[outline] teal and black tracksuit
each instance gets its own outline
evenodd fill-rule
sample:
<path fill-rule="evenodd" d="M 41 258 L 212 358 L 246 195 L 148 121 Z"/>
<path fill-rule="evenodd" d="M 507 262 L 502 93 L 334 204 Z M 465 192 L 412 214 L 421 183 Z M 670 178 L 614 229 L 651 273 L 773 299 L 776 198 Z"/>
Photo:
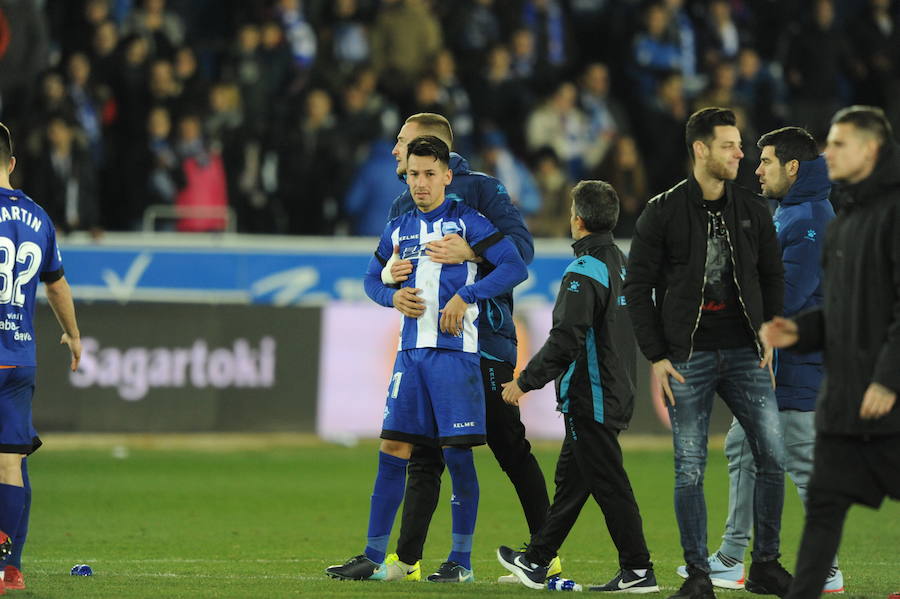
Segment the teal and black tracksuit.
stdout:
<path fill-rule="evenodd" d="M 559 412 L 563 412 L 566 432 L 555 475 L 556 492 L 544 526 L 533 536 L 526 555 L 533 562 L 546 565 L 563 543 L 589 496 L 593 496 L 603 512 L 611 537 L 619 552 L 620 568 L 641 569 L 652 567 L 643 534 L 641 517 L 623 463 L 617 433 L 627 427 L 633 413 L 636 355 L 636 347 L 622 289 L 625 272 L 625 258 L 608 231 L 584 236 L 573 245 L 576 258 L 565 271 L 553 313 L 553 326 L 548 339 L 520 375 L 518 383 L 523 391 L 536 390 L 555 378 Z"/>

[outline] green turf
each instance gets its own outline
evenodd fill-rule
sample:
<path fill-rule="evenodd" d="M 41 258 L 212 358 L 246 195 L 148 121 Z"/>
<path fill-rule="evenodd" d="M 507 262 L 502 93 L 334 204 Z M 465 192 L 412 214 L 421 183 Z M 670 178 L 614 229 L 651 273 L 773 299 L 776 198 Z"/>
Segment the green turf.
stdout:
<path fill-rule="evenodd" d="M 217 452 L 132 450 L 126 458 L 115 458 L 109 450 L 73 451 L 41 451 L 29 461 L 35 492 L 31 534 L 24 561 L 28 590 L 10 592 L 19 597 L 97 598 L 316 597 L 470 597 L 523 596 L 536 593 L 518 585 L 499 585 L 494 582 L 504 572 L 493 557 L 497 544 L 521 544 L 527 532 L 513 491 L 485 448 L 476 450 L 482 499 L 473 558 L 478 583 L 452 588 L 424 583 L 364 583 L 331 581 L 322 574 L 323 568 L 362 551 L 369 499 L 376 460 L 374 443 L 354 448 L 329 446 L 244 452 Z M 849 517 L 841 558 L 850 597 L 882 598 L 899 587 L 897 548 L 900 544 L 900 505 L 893 502 L 878 512 L 856 507 Z M 674 572 L 681 556 L 672 508 L 671 455 L 667 451 L 626 451 L 626 462 L 644 518 L 646 534 L 664 592 L 674 590 L 680 582 Z M 596 505 L 590 502 L 562 551 L 565 574 L 581 583 L 605 582 L 616 570 L 616 558 Z M 727 483 L 721 451 L 714 451 L 707 477 L 712 544 L 717 543 L 725 511 Z M 431 571 L 445 558 L 449 542 L 449 509 L 444 494 L 425 551 L 424 570 Z M 801 526 L 801 511 L 795 492 L 789 483 L 783 531 L 785 565 L 792 569 Z M 551 476 L 556 450 L 547 445 L 537 451 L 544 470 Z M 96 575 L 86 578 L 69 576 L 69 569 L 76 563 L 90 563 Z M 736 597 L 738 592 L 720 591 L 719 597 Z"/>

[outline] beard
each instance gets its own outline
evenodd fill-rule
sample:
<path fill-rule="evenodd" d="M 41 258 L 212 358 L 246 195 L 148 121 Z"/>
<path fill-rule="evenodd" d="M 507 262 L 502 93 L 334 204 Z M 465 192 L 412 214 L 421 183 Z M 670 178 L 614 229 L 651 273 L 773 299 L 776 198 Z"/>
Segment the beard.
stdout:
<path fill-rule="evenodd" d="M 734 180 L 737 175 L 737 169 L 733 172 L 729 170 L 728 166 L 724 162 L 717 160 L 710 160 L 707 164 L 707 173 L 714 178 L 721 180 Z"/>

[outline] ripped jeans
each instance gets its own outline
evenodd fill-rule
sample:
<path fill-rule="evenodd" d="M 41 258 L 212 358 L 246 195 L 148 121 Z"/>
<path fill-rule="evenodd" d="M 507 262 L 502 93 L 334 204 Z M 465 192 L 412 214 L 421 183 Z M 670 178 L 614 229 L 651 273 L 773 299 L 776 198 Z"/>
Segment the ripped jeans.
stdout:
<path fill-rule="evenodd" d="M 779 542 L 784 493 L 784 442 L 777 404 L 768 370 L 759 368 L 759 359 L 754 348 L 743 348 L 712 351 L 695 351 L 688 362 L 673 362 L 673 366 L 685 379 L 684 385 L 670 377 L 670 383 L 675 399 L 675 405 L 668 408 L 672 424 L 675 465 L 675 508 L 686 565 L 709 573 L 707 539 L 707 514 L 703 486 L 706 463 L 709 420 L 715 393 L 721 397 L 744 429 L 754 458 L 757 474 L 753 503 L 754 509 L 754 545 L 752 555 L 754 561 L 769 561 L 779 558 Z"/>

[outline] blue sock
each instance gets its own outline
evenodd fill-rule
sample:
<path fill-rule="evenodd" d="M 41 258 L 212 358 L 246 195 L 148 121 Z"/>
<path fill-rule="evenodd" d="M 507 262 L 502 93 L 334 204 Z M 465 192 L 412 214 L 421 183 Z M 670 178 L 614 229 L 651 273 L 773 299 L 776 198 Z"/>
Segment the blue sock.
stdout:
<path fill-rule="evenodd" d="M 391 529 L 397 512 L 403 499 L 408 460 L 390 455 L 379 451 L 379 466 L 370 505 L 370 514 L 367 543 L 365 554 L 369 559 L 378 564 L 384 562 Z"/>
<path fill-rule="evenodd" d="M 16 534 L 14 538 L 12 551 L 7 560 L 7 565 L 12 565 L 21 571 L 21 562 L 22 554 L 27 535 L 30 514 L 31 498 L 31 487 L 27 469 L 27 459 L 22 459 L 23 488 L 25 493 L 24 498 L 24 506 L 23 510 Z"/>
<path fill-rule="evenodd" d="M 16 539 L 16 532 L 23 513 L 25 498 L 25 492 L 23 487 L 4 484 L 0 484 L 0 529 L 12 539 Z"/>
<path fill-rule="evenodd" d="M 451 499 L 452 532 L 453 544 L 447 561 L 453 561 L 468 569 L 471 569 L 471 556 L 473 537 L 476 522 L 479 498 L 479 487 L 471 448 L 448 447 L 443 449 L 444 458 L 451 477 L 453 495 Z"/>

